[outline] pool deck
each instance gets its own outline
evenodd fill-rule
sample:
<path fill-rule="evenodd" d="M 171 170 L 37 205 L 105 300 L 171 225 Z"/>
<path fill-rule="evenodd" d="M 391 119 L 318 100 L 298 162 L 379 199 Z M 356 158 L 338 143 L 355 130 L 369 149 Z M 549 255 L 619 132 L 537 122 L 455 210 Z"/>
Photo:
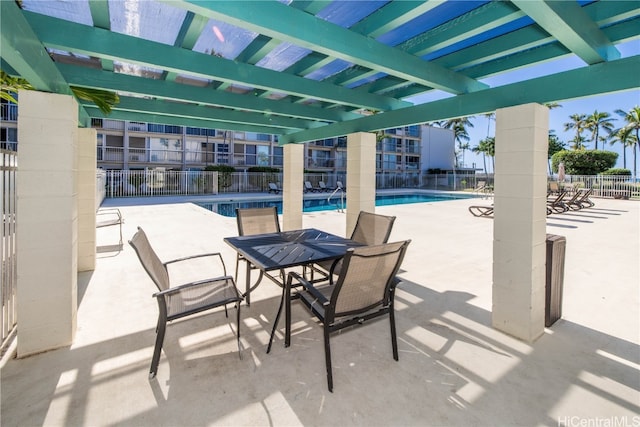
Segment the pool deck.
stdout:
<path fill-rule="evenodd" d="M 74 345 L 23 359 L 2 359 L 0 423 L 4 426 L 87 426 L 110 425 L 136 426 L 237 425 L 242 426 L 347 425 L 370 426 L 523 426 L 636 425 L 640 408 L 640 250 L 640 201 L 595 199 L 596 207 L 547 218 L 547 232 L 567 236 L 563 316 L 533 344 L 522 342 L 491 328 L 493 220 L 473 217 L 466 209 L 470 204 L 490 204 L 490 200 L 461 199 L 446 202 L 380 206 L 375 212 L 398 216 L 390 240 L 412 239 L 400 276 L 404 279 L 397 292 L 397 321 L 400 361 L 393 362 L 387 321 L 380 321 L 336 335 L 332 340 L 334 371 L 334 393 L 327 392 L 321 329 L 299 304 L 294 304 L 292 346 L 284 349 L 282 333 L 278 334 L 271 354 L 264 353 L 281 289 L 265 280 L 252 295 L 252 307 L 242 306 L 242 356 L 240 360 L 229 319 L 219 312 L 172 324 L 168 329 L 157 378 L 149 382 L 147 375 L 154 342 L 157 306 L 151 295 L 155 290 L 128 244 L 121 252 L 99 253 L 96 271 L 79 274 L 78 329 Z M 143 226 L 160 257 L 164 260 L 201 252 L 221 251 L 232 274 L 236 255 L 221 239 L 237 234 L 235 219 L 221 216 L 181 199 L 162 198 L 160 203 L 145 199 L 106 200 L 104 206 L 119 207 L 125 219 L 124 237 L 132 237 L 137 225 Z M 303 214 L 303 225 L 345 235 L 345 215 L 332 210 Z M 98 244 L 110 244 L 117 239 L 117 229 L 99 229 Z"/>

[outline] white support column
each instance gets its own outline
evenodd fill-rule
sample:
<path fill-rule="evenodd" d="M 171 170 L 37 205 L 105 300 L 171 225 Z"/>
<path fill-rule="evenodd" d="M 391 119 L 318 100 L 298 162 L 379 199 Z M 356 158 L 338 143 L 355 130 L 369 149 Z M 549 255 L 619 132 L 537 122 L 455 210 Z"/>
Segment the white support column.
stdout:
<path fill-rule="evenodd" d="M 496 110 L 495 178 L 493 264 L 493 300 L 492 323 L 495 328 L 528 342 L 532 342 L 544 333 L 545 305 L 546 198 L 547 180 L 546 172 L 548 141 L 548 108 L 537 103 Z"/>
<path fill-rule="evenodd" d="M 17 236 L 18 259 L 17 284 L 18 321 L 17 354 L 21 357 L 69 345 L 73 342 L 76 329 L 77 301 L 77 273 L 78 269 L 77 234 L 78 221 L 77 178 L 78 104 L 71 96 L 23 90 L 19 94 L 20 106 L 18 129 L 20 140 L 20 161 L 18 173 L 17 202 L 19 232 Z"/>
<path fill-rule="evenodd" d="M 364 133 L 360 132 L 347 135 L 347 203 L 346 236 L 350 236 L 355 226 L 360 211 L 375 212 L 375 205 L 376 187 L 375 174 L 376 138 L 374 133 Z"/>
<path fill-rule="evenodd" d="M 294 230 L 303 228 L 302 220 L 303 198 L 304 158 L 304 144 L 284 144 L 283 191 L 283 217 L 282 224 L 283 230 Z"/>
<path fill-rule="evenodd" d="M 97 134 L 95 129 L 87 128 L 78 129 L 78 176 L 77 180 L 78 184 L 78 271 L 89 271 L 95 269 L 96 259 L 96 160 L 97 149 L 96 146 Z"/>

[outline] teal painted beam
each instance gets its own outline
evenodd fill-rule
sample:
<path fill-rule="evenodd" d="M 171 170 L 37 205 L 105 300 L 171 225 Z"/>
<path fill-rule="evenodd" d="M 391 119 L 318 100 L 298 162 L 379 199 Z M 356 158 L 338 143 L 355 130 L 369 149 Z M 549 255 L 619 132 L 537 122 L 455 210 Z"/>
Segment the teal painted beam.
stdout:
<path fill-rule="evenodd" d="M 258 126 L 267 126 L 273 129 L 273 133 L 282 133 L 288 130 L 299 130 L 313 128 L 322 125 L 320 122 L 308 121 L 263 113 L 253 113 L 229 110 L 215 107 L 148 99 L 120 96 L 120 102 L 112 108 L 117 111 L 142 112 L 160 115 L 200 119 L 204 118 L 212 120 L 228 122 L 234 124 L 252 124 Z"/>
<path fill-rule="evenodd" d="M 209 21 L 205 18 L 189 12 L 186 15 L 178 35 L 174 44 L 174 46 L 192 50 L 197 41 Z"/>
<path fill-rule="evenodd" d="M 375 38 L 392 30 L 428 12 L 445 3 L 445 0 L 413 1 L 406 1 L 392 2 L 387 4 L 366 18 L 352 26 L 350 30 L 361 34 L 365 34 L 370 37 Z"/>
<path fill-rule="evenodd" d="M 7 63 L 14 73 L 27 80 L 36 90 L 74 96 L 71 89 L 42 45 L 14 1 L 0 1 L 0 44 L 2 48 L 0 52 L 3 62 Z M 90 123 L 89 116 L 83 107 L 79 106 L 78 117 L 78 126 L 87 127 Z"/>
<path fill-rule="evenodd" d="M 532 2 L 528 0 L 511 0 L 515 5 L 522 10 L 538 24 L 565 46 L 588 64 L 593 64 L 604 61 L 614 60 L 620 58 L 620 53 L 601 30 L 596 23 L 592 20 L 578 3 L 574 1 L 548 1 L 548 0 Z"/>
<path fill-rule="evenodd" d="M 235 59 L 240 62 L 254 64 L 261 60 L 265 56 L 280 44 L 281 42 L 259 34 Z"/>
<path fill-rule="evenodd" d="M 494 60 L 482 63 L 465 69 L 464 73 L 476 79 L 485 78 L 512 70 L 523 68 L 529 66 L 562 58 L 571 54 L 569 50 L 558 42 L 547 43 L 534 49 L 529 49 L 512 54 L 505 58 L 498 58 Z M 638 28 L 640 28 L 640 15 L 635 17 L 604 28 L 603 30 L 609 39 L 616 43 L 621 43 L 640 39 L 638 32 Z M 410 87 L 387 93 L 385 94 L 398 98 L 405 98 L 428 92 L 423 86 L 414 85 Z M 473 56 L 473 53 L 468 52 L 469 57 Z M 487 50 L 492 49 L 487 46 Z"/>
<path fill-rule="evenodd" d="M 250 8 L 235 2 L 210 2 L 206 3 L 186 1 L 164 0 L 172 4 L 211 18 L 226 20 L 233 24 L 322 53 L 326 55 L 362 65 L 413 81 L 432 86 L 451 93 L 466 93 L 484 89 L 486 85 L 460 74 L 421 59 L 321 19 L 278 2 L 253 2 Z M 283 25 L 283 22 L 295 23 L 295 26 Z"/>
<path fill-rule="evenodd" d="M 630 73 L 629 70 L 640 69 L 640 55 L 593 65 L 552 75 L 515 83 L 481 91 L 449 98 L 394 111 L 386 112 L 351 121 L 328 125 L 324 127 L 283 135 L 279 139 L 280 143 L 302 143 L 315 140 L 341 136 L 356 132 L 369 132 L 381 129 L 392 128 L 491 112 L 497 109 L 530 103 L 546 103 L 586 97 L 615 92 L 640 89 L 640 77 L 635 73 Z"/>
<path fill-rule="evenodd" d="M 465 73 L 475 78 L 483 78 L 501 73 L 509 70 L 513 70 L 565 57 L 572 53 L 567 48 L 558 42 L 547 43 L 534 49 L 525 50 L 512 54 L 505 58 L 499 58 L 495 60 L 482 63 L 464 70 Z M 638 28 L 640 28 L 640 15 L 635 18 L 623 21 L 617 24 L 607 27 L 603 30 L 609 39 L 617 43 L 625 42 L 635 39 L 639 39 Z M 474 55 L 471 51 L 469 53 L 470 58 Z"/>
<path fill-rule="evenodd" d="M 191 50 L 194 46 L 208 21 L 207 19 L 200 16 L 197 16 L 190 12 L 187 12 L 175 41 L 174 44 L 175 47 L 180 47 Z M 178 73 L 172 72 L 164 72 L 163 76 L 165 80 L 175 81 Z"/>
<path fill-rule="evenodd" d="M 446 47 L 513 21 L 524 16 L 524 13 L 507 2 L 490 2 L 455 20 L 443 24 L 433 29 L 418 35 L 396 46 L 396 48 L 416 56 L 422 56 Z M 376 70 L 362 69 L 357 72 L 346 70 L 336 75 L 332 82 L 336 84 L 347 85 L 377 74 Z M 424 92 L 432 87 L 423 85 Z M 378 79 L 383 84 L 388 77 Z"/>
<path fill-rule="evenodd" d="M 89 1 L 89 5 L 94 27 L 102 28 L 107 30 L 111 28 L 110 23 L 110 15 L 109 11 L 108 0 L 95 0 L 93 1 Z M 114 65 L 112 60 L 103 59 L 101 60 L 102 68 L 109 71 L 113 71 Z"/>
<path fill-rule="evenodd" d="M 524 13 L 508 2 L 490 2 L 455 20 L 444 24 L 404 42 L 396 47 L 416 55 L 423 55 L 444 48 L 465 38 L 470 37 L 525 16 Z M 469 68 L 481 67 L 487 63 L 492 64 L 496 61 L 507 64 L 514 55 L 520 57 L 522 50 L 539 49 L 554 40 L 549 34 L 534 27 L 521 29 L 438 59 L 434 61 L 447 68 L 458 70 L 464 69 L 464 74 L 476 79 L 490 75 L 488 74 L 469 72 Z M 620 42 L 622 39 L 614 39 L 610 33 L 611 28 L 623 25 L 625 21 L 637 17 L 640 12 L 640 3 L 627 1 L 614 2 L 608 1 L 588 4 L 584 8 L 589 17 L 601 27 L 610 40 Z M 374 74 L 363 69 L 359 74 L 350 69 L 336 75 L 332 82 L 336 84 L 347 84 Z M 390 91 L 389 95 L 400 98 L 430 91 L 430 87 L 413 85 L 411 91 L 395 93 Z M 510 68 L 505 65 L 500 71 L 504 71 Z M 382 85 L 386 77 L 378 80 Z M 491 65 L 492 70 L 500 67 Z"/>
<path fill-rule="evenodd" d="M 170 116 L 140 112 L 134 112 L 113 110 L 109 115 L 105 114 L 92 104 L 84 103 L 84 108 L 88 111 L 91 118 L 97 118 L 119 120 L 125 120 L 149 123 L 163 124 L 225 130 L 251 132 L 270 134 L 276 134 L 279 129 L 270 127 L 239 124 L 230 124 L 232 123 L 202 118 L 191 118 Z"/>
<path fill-rule="evenodd" d="M 281 73 L 258 67 L 133 37 L 37 14 L 25 12 L 26 17 L 40 39 L 47 46 L 78 53 L 158 68 L 171 72 L 182 73 L 207 79 L 220 80 L 257 88 L 364 108 L 387 110 L 405 107 L 410 104 L 395 99 L 366 93 L 355 94 L 345 88 L 294 76 L 284 79 Z"/>
<path fill-rule="evenodd" d="M 58 66 L 64 77 L 70 84 L 104 90 L 121 91 L 144 96 L 148 96 L 170 100 L 191 102 L 213 106 L 279 115 L 308 120 L 316 120 L 330 122 L 355 119 L 361 115 L 336 109 L 323 109 L 318 107 L 295 104 L 245 95 L 222 91 L 217 91 L 199 87 L 118 73 L 114 73 L 66 64 L 59 64 Z"/>
<path fill-rule="evenodd" d="M 43 91 L 70 95 L 71 91 L 54 64 L 49 55 L 14 1 L 0 1 L 0 21 L 1 35 L 0 44 L 3 48 L 0 52 L 2 57 L 19 75 L 27 80 L 35 89 Z"/>
<path fill-rule="evenodd" d="M 93 22 L 93 26 L 98 28 L 109 29 L 111 28 L 110 21 L 110 15 L 109 11 L 108 0 L 93 0 L 89 2 L 89 6 Z"/>
<path fill-rule="evenodd" d="M 315 15 L 327 6 L 332 3 L 333 0 L 325 0 L 305 1 L 301 1 L 295 0 L 291 2 L 291 6 L 296 8 L 300 10 L 303 10 L 310 14 Z"/>

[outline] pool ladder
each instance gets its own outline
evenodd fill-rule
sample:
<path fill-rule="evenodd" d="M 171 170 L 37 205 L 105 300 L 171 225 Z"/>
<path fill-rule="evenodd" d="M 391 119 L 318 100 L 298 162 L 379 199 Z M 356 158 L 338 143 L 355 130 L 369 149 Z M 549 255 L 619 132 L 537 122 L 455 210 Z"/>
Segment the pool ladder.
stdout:
<path fill-rule="evenodd" d="M 327 199 L 327 203 L 331 204 L 331 199 L 339 190 L 340 192 L 340 204 L 335 206 L 337 206 L 337 211 L 341 213 L 344 213 L 344 208 L 345 204 L 344 199 L 345 192 L 343 191 L 342 187 L 338 187 L 331 193 Z"/>

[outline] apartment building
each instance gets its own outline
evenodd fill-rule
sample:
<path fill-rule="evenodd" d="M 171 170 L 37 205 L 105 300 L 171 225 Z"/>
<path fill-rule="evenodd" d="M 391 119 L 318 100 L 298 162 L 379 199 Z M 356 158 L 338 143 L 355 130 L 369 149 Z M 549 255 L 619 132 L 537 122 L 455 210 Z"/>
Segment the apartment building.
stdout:
<path fill-rule="evenodd" d="M 136 170 L 161 168 L 165 170 L 201 170 L 210 165 L 228 165 L 241 172 L 257 166 L 283 168 L 283 147 L 278 145 L 277 135 L 169 125 L 93 118 L 91 126 L 97 130 L 97 166 L 106 170 Z M 454 140 L 453 131 L 422 125 L 387 130 L 379 134 L 376 152 L 376 166 L 378 172 L 418 173 L 432 169 L 450 170 L 454 163 Z M 346 147 L 346 136 L 315 141 L 305 144 L 305 167 L 308 172 L 341 173 L 346 171 L 347 152 Z M 3 148 L 15 150 L 18 142 L 17 127 L 17 105 L 3 101 L 1 112 L 2 121 L 0 142 Z"/>

